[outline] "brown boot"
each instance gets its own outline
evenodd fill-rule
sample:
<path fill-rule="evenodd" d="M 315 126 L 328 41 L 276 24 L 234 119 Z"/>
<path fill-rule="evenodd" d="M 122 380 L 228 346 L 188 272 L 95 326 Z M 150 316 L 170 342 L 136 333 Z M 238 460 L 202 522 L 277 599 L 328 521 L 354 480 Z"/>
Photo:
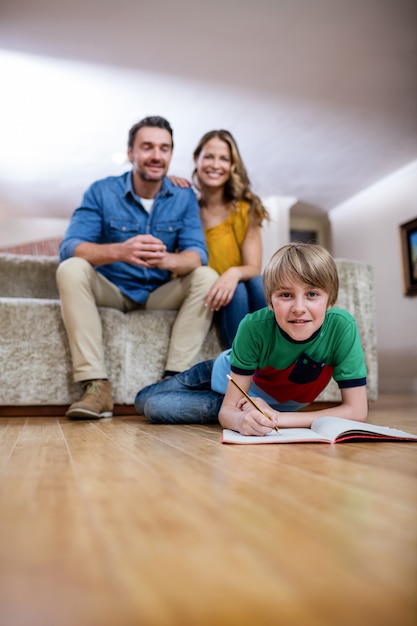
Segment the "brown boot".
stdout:
<path fill-rule="evenodd" d="M 98 419 L 106 417 L 112 417 L 113 405 L 110 380 L 92 380 L 85 383 L 85 393 L 81 399 L 71 405 L 65 415 L 71 419 Z"/>

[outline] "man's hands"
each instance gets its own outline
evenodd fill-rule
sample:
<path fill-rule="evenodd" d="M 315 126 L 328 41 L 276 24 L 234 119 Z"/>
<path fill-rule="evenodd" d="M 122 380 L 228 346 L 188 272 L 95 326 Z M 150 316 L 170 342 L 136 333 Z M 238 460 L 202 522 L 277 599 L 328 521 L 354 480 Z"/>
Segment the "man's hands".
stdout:
<path fill-rule="evenodd" d="M 151 235 L 138 235 L 118 244 L 111 244 L 118 247 L 116 260 L 149 268 L 155 268 L 168 271 L 178 276 L 183 276 L 201 265 L 201 260 L 199 255 L 196 251 L 190 250 L 184 250 L 180 252 L 167 252 L 165 244 L 159 239 Z"/>
<path fill-rule="evenodd" d="M 82 242 L 74 249 L 74 255 L 83 258 L 96 267 L 117 262 L 123 262 L 133 265 L 149 268 L 155 268 L 168 271 L 178 276 L 184 276 L 201 265 L 201 259 L 197 251 L 191 250 L 185 250 L 178 252 L 167 252 L 165 243 L 152 235 L 148 234 L 135 236 L 123 242 L 104 244 L 100 244 L 89 242 Z"/>
<path fill-rule="evenodd" d="M 151 235 L 137 235 L 121 243 L 117 244 L 118 250 L 119 261 L 150 268 L 157 267 L 160 269 L 170 269 L 165 266 L 167 254 L 165 244 L 159 239 Z"/>
<path fill-rule="evenodd" d="M 74 249 L 74 255 L 85 259 L 94 266 L 100 266 L 116 262 L 123 262 L 150 268 L 155 267 L 162 269 L 171 269 L 168 265 L 168 258 L 179 255 L 175 255 L 166 252 L 166 246 L 161 240 L 151 235 L 137 235 L 123 242 L 119 242 L 103 244 L 88 242 L 82 242 Z M 174 265 L 171 259 L 170 264 Z"/>

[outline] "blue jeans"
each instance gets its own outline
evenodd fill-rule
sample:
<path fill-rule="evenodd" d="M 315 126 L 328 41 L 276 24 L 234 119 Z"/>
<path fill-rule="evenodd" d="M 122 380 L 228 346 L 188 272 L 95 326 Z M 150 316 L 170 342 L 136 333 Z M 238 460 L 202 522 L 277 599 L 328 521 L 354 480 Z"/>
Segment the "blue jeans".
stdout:
<path fill-rule="evenodd" d="M 264 294 L 262 276 L 257 276 L 246 281 L 239 282 L 232 299 L 230 303 L 216 312 L 214 317 L 219 329 L 222 342 L 225 348 L 230 348 L 236 334 L 238 326 L 240 322 L 246 314 L 256 311 L 267 306 Z"/>
<path fill-rule="evenodd" d="M 138 413 L 145 416 L 150 422 L 160 424 L 197 424 L 218 423 L 218 415 L 224 396 L 211 389 L 211 376 L 214 360 L 209 360 L 197 364 L 189 369 L 163 381 L 147 386 L 138 392 L 135 399 L 135 407 Z"/>

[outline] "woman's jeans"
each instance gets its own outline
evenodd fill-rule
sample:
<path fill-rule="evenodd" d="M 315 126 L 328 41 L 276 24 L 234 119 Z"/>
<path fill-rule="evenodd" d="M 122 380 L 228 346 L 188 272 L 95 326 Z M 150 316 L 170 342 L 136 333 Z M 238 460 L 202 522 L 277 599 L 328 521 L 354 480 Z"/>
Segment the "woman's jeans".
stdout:
<path fill-rule="evenodd" d="M 262 276 L 257 276 L 246 281 L 239 282 L 231 301 L 227 306 L 223 307 L 216 313 L 214 318 L 218 326 L 222 342 L 226 349 L 231 347 L 233 341 L 237 331 L 238 325 L 245 315 L 265 307 L 266 303 L 264 294 Z"/>
<path fill-rule="evenodd" d="M 218 423 L 218 415 L 224 396 L 211 389 L 211 376 L 214 360 L 209 360 L 197 364 L 187 370 L 172 377 L 146 387 L 137 393 L 135 400 L 135 407 L 138 413 L 145 416 L 151 423 L 180 424 L 197 424 Z"/>

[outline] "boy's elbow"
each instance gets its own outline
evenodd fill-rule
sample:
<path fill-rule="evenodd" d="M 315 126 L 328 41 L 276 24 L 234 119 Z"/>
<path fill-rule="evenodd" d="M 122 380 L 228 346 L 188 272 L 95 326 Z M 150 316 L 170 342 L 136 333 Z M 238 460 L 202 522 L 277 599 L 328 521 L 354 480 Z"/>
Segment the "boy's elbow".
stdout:
<path fill-rule="evenodd" d="M 368 417 L 368 401 L 366 389 L 366 386 L 360 386 L 358 387 L 342 389 L 342 404 L 344 407 L 345 416 L 349 419 L 362 422 L 366 421 Z"/>
<path fill-rule="evenodd" d="M 368 411 L 366 408 L 366 411 L 364 411 L 360 414 L 359 415 L 356 419 L 358 421 L 362 422 L 366 422 L 368 417 Z"/>
<path fill-rule="evenodd" d="M 354 419 L 357 421 L 364 422 L 367 420 L 368 416 L 368 401 L 366 397 L 365 400 L 358 405 L 359 406 L 354 407 L 354 412 L 355 414 Z"/>

